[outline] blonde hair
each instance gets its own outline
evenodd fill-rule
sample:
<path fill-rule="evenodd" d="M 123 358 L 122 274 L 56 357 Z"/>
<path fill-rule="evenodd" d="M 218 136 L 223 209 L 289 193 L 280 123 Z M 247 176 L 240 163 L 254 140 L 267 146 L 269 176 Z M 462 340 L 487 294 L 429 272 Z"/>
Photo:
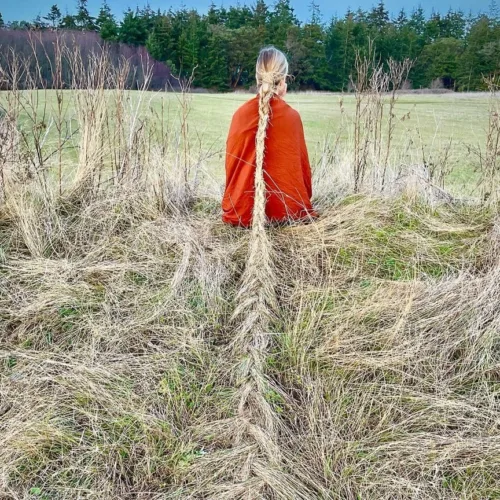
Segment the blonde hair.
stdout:
<path fill-rule="evenodd" d="M 271 338 L 272 320 L 278 310 L 272 241 L 266 227 L 266 191 L 263 168 L 266 131 L 270 118 L 270 101 L 278 91 L 278 85 L 287 77 L 288 65 L 285 55 L 273 47 L 266 47 L 260 51 L 256 67 L 256 77 L 259 88 L 259 119 L 256 141 L 255 196 L 247 260 L 236 299 L 237 305 L 233 317 L 241 321 L 231 344 L 231 351 L 240 358 L 234 372 L 238 389 L 237 410 L 238 422 L 235 427 L 236 444 L 245 439 L 251 441 L 247 460 L 242 461 L 242 470 L 235 475 L 238 485 L 248 489 L 246 497 L 253 497 L 267 489 L 275 489 L 258 472 L 259 467 L 281 468 L 282 457 L 278 443 L 280 420 L 273 407 L 266 397 L 271 389 L 286 399 L 286 393 L 266 374 L 265 363 Z M 294 486 L 294 478 L 286 474 L 285 478 L 291 490 L 291 498 L 305 498 L 304 490 Z M 231 498 L 235 498 L 233 485 L 230 492 Z M 252 475 L 258 482 L 250 481 Z M 259 450 L 256 454 L 255 444 Z"/>
<path fill-rule="evenodd" d="M 263 228 L 266 221 L 265 212 L 266 194 L 263 167 L 265 151 L 265 142 L 266 132 L 270 117 L 270 102 L 273 96 L 277 93 L 279 85 L 287 77 L 288 71 L 288 62 L 285 55 L 279 50 L 274 47 L 270 46 L 262 49 L 259 54 L 256 65 L 256 79 L 259 90 L 259 119 L 258 128 L 256 136 L 256 166 L 254 183 L 255 193 L 252 222 L 252 226 L 259 226 Z"/>

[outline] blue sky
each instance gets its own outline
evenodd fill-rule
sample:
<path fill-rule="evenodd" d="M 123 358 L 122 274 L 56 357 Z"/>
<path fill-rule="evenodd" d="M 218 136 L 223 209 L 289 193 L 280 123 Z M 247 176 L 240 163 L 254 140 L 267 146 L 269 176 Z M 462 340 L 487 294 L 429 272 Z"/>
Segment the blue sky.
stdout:
<path fill-rule="evenodd" d="M 57 3 L 62 12 L 75 10 L 76 0 L 0 0 L 0 11 L 5 21 L 22 20 L 33 20 L 38 14 L 45 15 L 52 4 Z M 471 11 L 476 12 L 488 10 L 490 0 L 456 0 L 452 1 L 434 0 L 416 0 L 415 3 L 398 0 L 386 0 L 386 6 L 391 13 L 397 13 L 403 6 L 410 12 L 419 2 L 428 14 L 434 9 L 443 12 L 447 11 L 451 5 L 456 9 L 460 8 L 467 13 Z M 325 21 L 336 14 L 340 15 L 344 14 L 348 7 L 355 9 L 359 7 L 370 9 L 379 0 L 340 0 L 336 2 L 329 0 L 316 0 L 320 7 Z M 150 0 L 149 4 L 154 9 L 166 10 L 170 7 L 176 8 L 183 4 L 190 8 L 195 8 L 200 12 L 206 12 L 211 2 L 210 0 Z M 127 0 L 107 0 L 113 11 L 119 17 L 128 6 L 134 9 L 137 5 L 142 6 L 147 1 Z M 292 4 L 300 20 L 306 20 L 309 15 L 308 5 L 311 1 L 292 0 Z M 89 0 L 89 9 L 92 15 L 96 15 L 103 0 Z M 222 2 L 215 0 L 216 5 L 221 3 L 227 7 L 232 4 L 236 4 L 238 0 L 226 0 Z M 252 0 L 247 2 L 241 0 L 240 3 L 252 4 Z M 267 4 L 273 4 L 272 0 Z"/>

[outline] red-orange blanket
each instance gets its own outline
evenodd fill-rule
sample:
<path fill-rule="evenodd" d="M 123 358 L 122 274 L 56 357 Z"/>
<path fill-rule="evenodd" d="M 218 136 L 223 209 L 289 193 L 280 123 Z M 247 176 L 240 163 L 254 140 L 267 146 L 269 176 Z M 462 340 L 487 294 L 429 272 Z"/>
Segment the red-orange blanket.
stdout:
<path fill-rule="evenodd" d="M 316 216 L 310 201 L 312 193 L 311 182 L 311 173 L 302 122 L 299 114 L 277 95 L 271 99 L 271 111 L 265 143 L 264 174 L 267 190 L 266 214 L 269 221 L 274 222 L 307 218 Z M 258 110 L 259 100 L 257 96 L 238 108 L 233 117 L 226 144 L 226 186 L 222 204 L 224 222 L 247 227 L 251 225 L 254 195 L 254 177 L 256 158 L 256 147 L 255 142 L 259 117 Z"/>

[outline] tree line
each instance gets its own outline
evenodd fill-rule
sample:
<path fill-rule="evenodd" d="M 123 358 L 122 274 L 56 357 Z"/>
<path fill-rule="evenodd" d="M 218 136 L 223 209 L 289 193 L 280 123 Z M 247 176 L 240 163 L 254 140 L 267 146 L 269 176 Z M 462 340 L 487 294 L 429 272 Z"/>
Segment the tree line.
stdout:
<path fill-rule="evenodd" d="M 344 16 L 324 20 L 318 5 L 312 0 L 307 21 L 300 22 L 289 0 L 276 0 L 271 8 L 262 0 L 257 0 L 250 6 L 240 4 L 226 8 L 211 4 L 206 15 L 193 9 L 183 8 L 161 12 L 147 7 L 127 10 L 119 22 L 105 0 L 96 18 L 87 9 L 87 0 L 78 0 L 75 13 L 62 14 L 58 6 L 54 4 L 47 14 L 29 22 L 23 21 L 4 24 L 0 15 L 0 25 L 13 30 L 74 30 L 96 33 L 107 43 L 118 42 L 131 46 L 145 47 L 152 57 L 168 66 L 174 75 L 189 76 L 194 70 L 194 85 L 217 90 L 229 90 L 253 85 L 256 54 L 262 46 L 272 44 L 285 52 L 290 60 L 291 88 L 337 91 L 347 90 L 351 81 L 357 54 L 371 54 L 381 61 L 410 59 L 415 61 L 407 83 L 414 88 L 440 86 L 460 91 L 484 89 L 483 77 L 500 73 L 500 13 L 495 0 L 491 4 L 488 12 L 474 15 L 451 9 L 445 14 L 434 12 L 429 15 L 420 7 L 408 12 L 403 9 L 392 18 L 382 1 L 370 10 L 348 10 Z"/>

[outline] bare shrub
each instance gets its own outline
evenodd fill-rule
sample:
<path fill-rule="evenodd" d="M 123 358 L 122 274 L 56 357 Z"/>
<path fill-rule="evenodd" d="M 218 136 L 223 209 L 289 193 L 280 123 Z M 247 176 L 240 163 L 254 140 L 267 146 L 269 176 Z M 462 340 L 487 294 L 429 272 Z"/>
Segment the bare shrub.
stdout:
<path fill-rule="evenodd" d="M 6 186 L 7 178 L 15 167 L 18 159 L 19 151 L 19 143 L 20 141 L 15 118 L 7 112 L 7 110 L 0 108 L 0 202 L 4 202 L 6 195 Z"/>
<path fill-rule="evenodd" d="M 488 127 L 486 131 L 486 140 L 485 144 L 468 144 L 468 151 L 473 154 L 476 159 L 475 165 L 479 176 L 477 187 L 482 200 L 493 207 L 498 207 L 500 199 L 499 189 L 500 157 L 500 99 L 498 94 L 499 86 L 499 78 L 494 76 L 485 78 L 485 84 L 488 88 L 490 92 L 489 96 Z"/>
<path fill-rule="evenodd" d="M 354 129 L 353 146 L 354 153 L 353 164 L 353 192 L 359 192 L 363 187 L 368 169 L 372 175 L 371 185 L 373 189 L 378 188 L 383 190 L 386 180 L 392 141 L 397 121 L 395 113 L 395 105 L 398 99 L 397 91 L 401 89 L 408 76 L 413 63 L 409 60 L 399 62 L 391 59 L 388 63 L 388 71 L 375 57 L 375 52 L 371 46 L 368 56 L 363 56 L 358 52 L 356 58 L 356 78 L 352 82 L 356 101 L 354 117 L 352 119 Z"/>
<path fill-rule="evenodd" d="M 500 183 L 500 100 L 498 93 L 500 86 L 500 77 L 492 77 L 485 80 L 490 92 L 489 118 L 485 150 L 481 166 L 481 173 L 482 177 L 481 182 L 483 197 L 493 204 L 498 206 L 500 202 L 500 193 L 499 189 Z"/>
<path fill-rule="evenodd" d="M 430 87 L 431 90 L 437 90 L 444 89 L 444 82 L 442 78 L 437 78 L 432 81 Z"/>

